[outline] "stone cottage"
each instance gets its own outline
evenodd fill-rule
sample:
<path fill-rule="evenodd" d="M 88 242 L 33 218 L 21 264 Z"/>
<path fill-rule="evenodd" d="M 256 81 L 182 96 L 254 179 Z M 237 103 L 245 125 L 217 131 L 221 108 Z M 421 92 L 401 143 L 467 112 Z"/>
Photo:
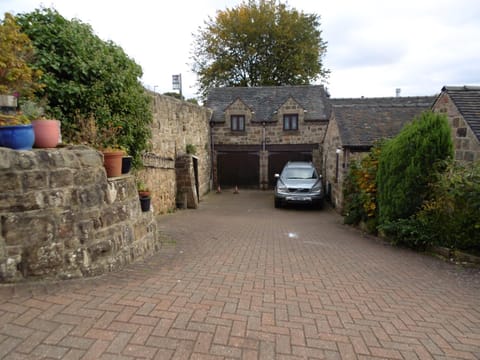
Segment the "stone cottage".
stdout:
<path fill-rule="evenodd" d="M 313 161 L 318 169 L 322 169 L 322 146 L 331 112 L 331 107 L 323 86 L 312 86 L 247 87 L 215 88 L 210 91 L 205 105 L 213 111 L 210 123 L 211 129 L 211 141 L 213 164 L 214 184 L 229 187 L 237 186 L 267 189 L 275 184 L 274 174 L 280 172 L 287 161 L 294 160 Z"/>
<path fill-rule="evenodd" d="M 391 97 L 388 98 L 330 99 L 332 106 L 332 113 L 323 146 L 323 160 L 324 168 L 322 169 L 327 195 L 337 210 L 341 211 L 343 200 L 343 182 L 348 170 L 348 165 L 351 160 L 360 158 L 373 146 L 375 142 L 381 139 L 393 137 L 398 134 L 404 125 L 422 112 L 429 109 L 435 99 L 434 97 Z"/>
<path fill-rule="evenodd" d="M 431 108 L 435 112 L 445 113 L 449 120 L 452 131 L 452 137 L 454 144 L 456 160 L 465 161 L 476 161 L 480 160 L 480 86 L 445 86 Z"/>

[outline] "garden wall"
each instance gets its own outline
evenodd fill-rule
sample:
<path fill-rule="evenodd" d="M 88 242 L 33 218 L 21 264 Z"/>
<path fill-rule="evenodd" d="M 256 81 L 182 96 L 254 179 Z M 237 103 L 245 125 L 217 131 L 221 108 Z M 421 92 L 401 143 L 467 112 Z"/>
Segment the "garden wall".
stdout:
<path fill-rule="evenodd" d="M 139 258 L 153 254 L 159 246 L 153 212 L 141 212 L 134 176 L 128 175 L 107 180 L 101 153 L 84 146 L 51 149 L 35 149 L 31 151 L 17 151 L 0 147 L 0 182 L 2 186 L 0 193 L 0 282 L 20 281 L 29 278 L 52 278 L 63 279 L 101 274 L 121 267 Z"/>
<path fill-rule="evenodd" d="M 189 175 L 194 170 L 181 166 L 176 172 L 176 165 L 177 159 L 183 163 L 183 158 L 187 153 L 187 144 L 190 152 L 194 149 L 195 156 L 198 173 L 198 190 L 200 199 L 210 190 L 211 162 L 209 148 L 210 144 L 209 129 L 209 123 L 211 115 L 211 111 L 203 107 L 168 96 L 152 93 L 153 101 L 152 147 L 150 152 L 143 156 L 144 169 L 138 172 L 138 177 L 144 181 L 152 192 L 152 204 L 155 213 L 162 214 L 174 210 L 183 194 L 183 189 L 177 188 L 178 177 L 183 178 Z M 186 173 L 180 173 L 183 167 Z M 190 161 L 191 167 L 195 163 Z"/>

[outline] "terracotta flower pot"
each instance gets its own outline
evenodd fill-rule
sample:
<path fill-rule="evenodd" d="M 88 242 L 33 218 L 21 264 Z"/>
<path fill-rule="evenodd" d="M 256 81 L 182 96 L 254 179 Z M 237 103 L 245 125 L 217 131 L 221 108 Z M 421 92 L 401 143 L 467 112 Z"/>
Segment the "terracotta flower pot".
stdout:
<path fill-rule="evenodd" d="M 107 177 L 116 177 L 121 176 L 122 172 L 122 158 L 125 152 L 121 150 L 110 150 L 108 151 L 103 151 L 104 159 L 104 166 L 107 173 Z"/>
<path fill-rule="evenodd" d="M 41 148 L 54 148 L 58 145 L 60 138 L 60 121 L 52 119 L 41 119 L 37 120 L 33 120 L 32 124 L 35 134 L 35 140 L 34 147 Z"/>

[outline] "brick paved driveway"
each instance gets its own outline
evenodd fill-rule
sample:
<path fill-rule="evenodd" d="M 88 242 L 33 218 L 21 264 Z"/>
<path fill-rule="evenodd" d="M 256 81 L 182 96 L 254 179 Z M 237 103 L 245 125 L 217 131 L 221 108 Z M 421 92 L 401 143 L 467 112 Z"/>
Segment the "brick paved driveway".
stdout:
<path fill-rule="evenodd" d="M 188 210 L 159 218 L 161 231 L 177 241 L 175 245 L 166 245 L 160 254 L 116 273 L 93 279 L 0 288 L 0 358 L 5 359 L 221 359 L 225 358 L 270 359 L 480 359 L 480 273 L 474 269 L 463 269 L 428 256 L 384 245 L 341 224 L 341 218 L 330 210 L 316 211 L 304 209 L 274 209 L 272 195 L 265 192 L 243 191 L 238 195 L 227 193 L 209 195 L 198 210 Z"/>

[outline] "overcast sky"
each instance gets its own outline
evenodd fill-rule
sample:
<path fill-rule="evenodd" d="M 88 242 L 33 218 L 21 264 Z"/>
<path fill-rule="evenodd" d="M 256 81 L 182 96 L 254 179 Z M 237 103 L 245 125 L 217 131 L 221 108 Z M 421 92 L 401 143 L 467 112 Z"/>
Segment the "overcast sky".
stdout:
<path fill-rule="evenodd" d="M 395 89 L 400 87 L 402 96 L 432 95 L 439 93 L 443 85 L 480 85 L 480 0 L 405 0 L 399 1 L 377 0 L 289 0 L 289 6 L 305 12 L 320 15 L 323 39 L 328 42 L 325 66 L 332 71 L 326 85 L 333 97 L 354 97 L 395 96 Z M 112 40 L 142 67 L 144 75 L 142 81 L 146 87 L 160 93 L 172 91 L 172 75 L 182 73 L 183 93 L 187 98 L 196 97 L 196 76 L 191 72 L 190 58 L 194 33 L 210 16 L 214 18 L 217 10 L 234 7 L 243 1 L 237 0 L 181 0 L 165 1 L 143 0 L 79 0 L 0 0 L 0 11 L 17 14 L 31 11 L 42 6 L 54 8 L 67 19 L 76 18 L 91 25 L 97 35 L 105 40 Z"/>

